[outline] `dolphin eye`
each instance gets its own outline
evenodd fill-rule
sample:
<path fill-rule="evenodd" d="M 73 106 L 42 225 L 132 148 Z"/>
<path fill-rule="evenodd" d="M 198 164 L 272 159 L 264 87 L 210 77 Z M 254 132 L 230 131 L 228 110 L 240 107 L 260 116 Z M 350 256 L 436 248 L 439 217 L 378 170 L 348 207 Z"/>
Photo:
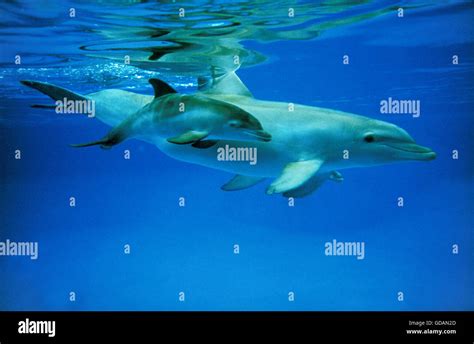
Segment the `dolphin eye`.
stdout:
<path fill-rule="evenodd" d="M 229 121 L 228 125 L 233 128 L 236 128 L 241 126 L 241 125 L 240 121 L 236 120 L 232 120 L 230 121 Z"/>
<path fill-rule="evenodd" d="M 370 143 L 375 141 L 375 139 L 374 135 L 370 134 L 369 134 L 365 136 L 364 139 L 365 142 Z"/>

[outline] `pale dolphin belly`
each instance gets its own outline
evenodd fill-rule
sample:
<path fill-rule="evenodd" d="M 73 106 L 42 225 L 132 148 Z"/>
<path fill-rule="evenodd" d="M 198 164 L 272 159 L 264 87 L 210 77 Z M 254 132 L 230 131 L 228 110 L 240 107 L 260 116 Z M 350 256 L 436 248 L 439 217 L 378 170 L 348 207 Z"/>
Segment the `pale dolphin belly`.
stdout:
<path fill-rule="evenodd" d="M 213 147 L 206 149 L 199 149 L 195 148 L 190 145 L 174 145 L 162 139 L 153 142 L 163 153 L 175 159 L 237 174 L 262 177 L 271 177 L 279 175 L 283 167 L 292 159 L 291 154 L 277 149 L 269 143 L 256 143 L 237 141 L 231 141 L 221 140 Z M 218 148 L 225 149 L 226 145 L 233 147 L 247 148 L 251 149 L 256 148 L 256 163 L 252 165 L 250 160 L 242 161 L 218 161 Z"/>

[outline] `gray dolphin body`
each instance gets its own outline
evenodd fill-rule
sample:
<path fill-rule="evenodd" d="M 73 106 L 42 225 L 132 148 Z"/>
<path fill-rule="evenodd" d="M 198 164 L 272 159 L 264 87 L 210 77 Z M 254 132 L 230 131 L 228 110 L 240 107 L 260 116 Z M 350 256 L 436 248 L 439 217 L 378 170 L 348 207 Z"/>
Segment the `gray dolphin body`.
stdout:
<path fill-rule="evenodd" d="M 21 81 L 24 85 L 34 88 L 58 101 L 62 100 L 83 102 L 92 101 L 96 109 L 96 117 L 103 122 L 114 127 L 106 136 L 101 139 L 87 143 L 72 145 L 76 147 L 84 147 L 96 145 L 100 145 L 104 148 L 110 147 L 130 138 L 138 138 L 155 144 L 156 138 L 166 137 L 168 142 L 175 144 L 191 144 L 196 148 L 208 148 L 216 144 L 216 139 L 258 140 L 267 142 L 271 140 L 271 135 L 264 131 L 259 121 L 250 114 L 235 105 L 219 100 L 197 94 L 191 95 L 179 94 L 167 84 L 157 79 L 149 79 L 155 91 L 155 96 L 148 96 L 120 90 L 106 90 L 84 95 L 77 94 L 68 90 L 50 84 L 33 81 Z"/>
<path fill-rule="evenodd" d="M 233 72 L 207 82 L 198 95 L 204 99 L 232 105 L 251 115 L 271 136 L 271 140 L 243 140 L 227 127 L 221 127 L 218 139 L 197 149 L 192 145 L 172 143 L 169 139 L 170 132 L 181 132 L 186 123 L 186 117 L 173 117 L 176 121 L 166 121 L 162 123 L 166 128 L 159 134 L 147 132 L 154 113 L 163 111 L 163 105 L 158 98 L 155 105 L 152 99 L 142 95 L 133 96 L 134 113 L 122 120 L 122 125 L 135 116 L 137 127 L 133 129 L 135 137 L 154 144 L 166 154 L 176 159 L 234 173 L 236 175 L 221 189 L 228 191 L 244 189 L 252 186 L 266 178 L 275 178 L 267 189 L 267 194 L 280 193 L 287 197 L 303 197 L 312 193 L 327 180 L 343 181 L 340 169 L 371 166 L 411 160 L 426 161 L 434 159 L 436 155 L 431 149 L 418 145 L 406 131 L 393 124 L 365 117 L 324 108 L 311 107 L 296 104 L 292 110 L 288 103 L 256 100 Z M 218 152 L 229 148 L 242 149 L 254 149 L 258 154 L 258 163 L 250 164 L 246 161 L 222 161 L 217 158 Z M 110 125 L 117 125 L 116 114 L 107 114 L 109 100 L 102 94 L 97 101 L 103 103 L 104 112 L 97 111 L 97 118 Z"/>

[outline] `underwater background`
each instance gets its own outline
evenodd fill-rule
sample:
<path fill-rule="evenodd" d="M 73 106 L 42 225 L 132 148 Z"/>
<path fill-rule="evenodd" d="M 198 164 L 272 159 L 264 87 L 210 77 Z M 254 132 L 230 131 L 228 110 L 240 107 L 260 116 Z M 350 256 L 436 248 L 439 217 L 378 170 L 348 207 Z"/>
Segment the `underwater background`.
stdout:
<path fill-rule="evenodd" d="M 474 4 L 470 1 L 296 1 L 9 1 L 0 3 L 0 241 L 38 241 L 39 258 L 0 256 L 0 310 L 474 310 L 473 172 Z M 152 95 L 148 79 L 155 76 L 168 82 L 181 93 L 196 92 L 198 76 L 209 75 L 211 69 L 235 70 L 234 56 L 241 60 L 238 75 L 256 98 L 331 108 L 391 122 L 407 130 L 417 142 L 437 151 L 437 160 L 343 170 L 344 183 L 327 183 L 309 197 L 296 200 L 293 208 L 284 197 L 265 195 L 266 182 L 239 192 L 222 192 L 219 187 L 233 177 L 228 173 L 174 160 L 147 143 L 131 139 L 110 150 L 94 148 L 74 149 L 68 145 L 101 138 L 109 128 L 97 120 L 29 107 L 33 104 L 52 104 L 49 98 L 18 83 L 25 79 L 52 83 L 82 93 L 117 88 Z M 380 114 L 380 101 L 388 98 L 420 100 L 421 116 Z M 324 244 L 333 240 L 365 242 L 365 258 L 325 256 Z M 76 207 L 70 207 L 70 196 L 76 198 Z M 179 207 L 179 197 L 185 197 L 185 207 Z M 398 207 L 398 197 L 404 197 L 404 207 Z M 15 159 L 15 150 L 21 150 L 21 159 Z M 124 159 L 124 150 L 130 150 L 130 159 Z M 130 64 L 124 63 L 124 56 L 130 56 Z"/>

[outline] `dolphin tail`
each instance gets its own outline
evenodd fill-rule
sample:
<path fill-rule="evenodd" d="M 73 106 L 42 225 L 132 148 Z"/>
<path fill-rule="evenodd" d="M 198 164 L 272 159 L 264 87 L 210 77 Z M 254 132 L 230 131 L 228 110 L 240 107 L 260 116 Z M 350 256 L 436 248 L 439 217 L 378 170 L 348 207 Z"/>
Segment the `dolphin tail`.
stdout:
<path fill-rule="evenodd" d="M 99 145 L 104 149 L 107 149 L 120 143 L 126 139 L 128 135 L 125 135 L 123 131 L 117 130 L 112 130 L 110 133 L 103 138 L 99 140 L 86 143 L 76 144 L 72 144 L 69 146 L 77 148 Z"/>
<path fill-rule="evenodd" d="M 69 100 L 87 100 L 88 98 L 82 95 L 73 92 L 64 88 L 60 87 L 47 83 L 40 82 L 28 80 L 22 80 L 21 83 L 26 86 L 33 88 L 46 95 L 50 97 L 54 100 L 61 100 L 65 98 Z"/>

